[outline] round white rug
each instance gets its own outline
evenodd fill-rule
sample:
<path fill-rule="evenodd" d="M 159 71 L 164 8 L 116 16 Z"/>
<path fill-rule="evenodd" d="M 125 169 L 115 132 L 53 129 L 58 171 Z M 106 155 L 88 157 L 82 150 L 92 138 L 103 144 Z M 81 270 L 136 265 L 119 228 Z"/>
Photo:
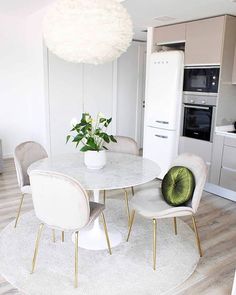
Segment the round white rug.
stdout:
<path fill-rule="evenodd" d="M 127 231 L 127 219 L 125 214 L 124 201 L 120 199 L 107 199 L 107 208 L 105 212 L 109 229 L 112 226 L 120 231 L 123 236 L 123 243 L 112 249 L 113 253 L 111 257 L 107 251 L 91 251 L 79 248 L 79 289 L 73 289 L 74 275 L 74 245 L 68 232 L 63 244 L 60 239 L 60 232 L 57 233 L 57 241 L 53 244 L 51 230 L 45 228 L 41 240 L 35 273 L 30 274 L 32 256 L 39 223 L 32 211 L 20 217 L 18 227 L 14 230 L 14 222 L 8 225 L 0 234 L 0 271 L 7 281 L 24 293 L 30 295 L 106 295 L 148 295 L 173 294 L 173 289 L 183 283 L 193 272 L 197 265 L 199 258 L 194 239 L 194 233 L 186 223 L 178 219 L 178 236 L 174 235 L 173 220 L 162 220 L 158 222 L 157 237 L 157 271 L 152 270 L 152 222 L 137 216 L 133 228 L 129 243 L 125 242 Z"/>

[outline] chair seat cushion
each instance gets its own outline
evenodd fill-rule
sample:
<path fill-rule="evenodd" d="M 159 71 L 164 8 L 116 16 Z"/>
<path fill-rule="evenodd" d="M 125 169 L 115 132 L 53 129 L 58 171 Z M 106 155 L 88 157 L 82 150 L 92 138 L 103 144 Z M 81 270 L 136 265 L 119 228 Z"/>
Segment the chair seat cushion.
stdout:
<path fill-rule="evenodd" d="M 188 168 L 180 166 L 176 166 L 171 168 L 165 176 L 162 182 L 162 188 L 161 186 L 163 196 L 166 202 L 171 205 L 174 206 L 179 206 L 184 204 L 192 198 L 195 186 L 195 179 L 193 174 Z"/>
<path fill-rule="evenodd" d="M 154 188 L 150 188 L 146 189 L 136 192 L 134 197 L 130 201 L 130 207 L 138 213 L 143 216 L 149 219 L 156 218 L 165 218 L 183 216 L 187 215 L 191 215 L 193 212 L 191 207 L 185 206 L 174 207 L 166 203 L 166 202 L 163 198 L 162 193 L 160 188 L 156 187 Z"/>

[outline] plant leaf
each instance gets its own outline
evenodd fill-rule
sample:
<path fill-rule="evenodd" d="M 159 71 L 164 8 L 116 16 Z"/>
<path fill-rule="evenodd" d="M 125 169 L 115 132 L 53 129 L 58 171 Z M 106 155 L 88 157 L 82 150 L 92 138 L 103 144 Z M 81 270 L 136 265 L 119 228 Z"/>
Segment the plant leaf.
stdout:
<path fill-rule="evenodd" d="M 104 118 L 100 118 L 99 121 L 99 123 L 103 123 L 107 120 Z"/>
<path fill-rule="evenodd" d="M 86 145 L 79 150 L 83 152 L 89 151 L 93 151 L 95 150 L 90 147 L 91 146 Z"/>
<path fill-rule="evenodd" d="M 113 135 L 110 136 L 111 141 L 117 143 L 117 141 Z"/>
<path fill-rule="evenodd" d="M 99 150 L 98 145 L 96 143 L 94 138 L 93 137 L 89 137 L 86 144 L 88 146 L 93 150 Z"/>
<path fill-rule="evenodd" d="M 68 143 L 68 142 L 71 137 L 71 135 L 67 135 L 66 139 L 66 143 Z"/>
<path fill-rule="evenodd" d="M 81 134 L 78 134 L 74 137 L 73 142 L 78 142 L 79 143 L 84 137 L 84 135 L 80 133 Z"/>
<path fill-rule="evenodd" d="M 110 140 L 109 136 L 105 133 L 104 132 L 103 137 L 104 141 L 107 143 L 111 142 L 110 141 Z"/>

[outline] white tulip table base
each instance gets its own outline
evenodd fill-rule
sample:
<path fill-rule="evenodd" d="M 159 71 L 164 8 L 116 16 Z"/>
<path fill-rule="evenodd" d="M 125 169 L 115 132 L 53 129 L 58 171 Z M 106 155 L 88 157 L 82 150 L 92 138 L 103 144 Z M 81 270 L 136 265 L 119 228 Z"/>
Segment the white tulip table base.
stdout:
<path fill-rule="evenodd" d="M 122 234 L 123 240 L 121 244 L 112 249 L 111 257 L 107 250 L 93 251 L 79 248 L 79 276 L 77 289 L 73 288 L 74 278 L 74 245 L 71 239 L 71 233 L 65 233 L 65 242 L 61 242 L 61 232 L 56 232 L 56 243 L 53 243 L 51 230 L 45 227 L 41 238 L 38 257 L 34 274 L 30 274 L 34 246 L 39 222 L 32 211 L 20 217 L 18 227 L 14 229 L 14 222 L 10 223 L 0 234 L 0 274 L 15 287 L 25 294 L 32 295 L 71 295 L 75 294 L 82 295 L 145 295 L 174 294 L 173 289 L 182 284 L 194 271 L 199 260 L 199 256 L 195 243 L 193 230 L 185 223 L 178 218 L 178 235 L 174 235 L 173 220 L 159 220 L 157 231 L 157 268 L 155 272 L 152 268 L 152 222 L 136 216 L 129 243 L 125 241 L 127 233 L 127 219 L 122 192 L 117 191 L 114 199 L 107 197 L 107 207 L 105 211 L 108 229 L 110 225 Z"/>

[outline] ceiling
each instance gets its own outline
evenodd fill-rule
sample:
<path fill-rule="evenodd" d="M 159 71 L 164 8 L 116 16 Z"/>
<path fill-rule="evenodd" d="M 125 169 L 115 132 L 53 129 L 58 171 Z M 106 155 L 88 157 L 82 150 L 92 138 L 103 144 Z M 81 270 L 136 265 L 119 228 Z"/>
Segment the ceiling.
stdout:
<path fill-rule="evenodd" d="M 128 10 L 133 20 L 135 29 L 135 38 L 144 40 L 146 38 L 146 34 L 141 30 L 145 30 L 149 26 L 159 26 L 167 24 L 202 18 L 212 16 L 224 14 L 231 14 L 236 15 L 236 3 L 231 0 L 127 0 L 122 3 Z M 56 0 L 0 0 L 0 13 L 22 17 L 26 17 Z M 162 21 L 155 20 L 156 17 L 162 17 L 165 16 L 170 17 L 170 19 Z"/>

